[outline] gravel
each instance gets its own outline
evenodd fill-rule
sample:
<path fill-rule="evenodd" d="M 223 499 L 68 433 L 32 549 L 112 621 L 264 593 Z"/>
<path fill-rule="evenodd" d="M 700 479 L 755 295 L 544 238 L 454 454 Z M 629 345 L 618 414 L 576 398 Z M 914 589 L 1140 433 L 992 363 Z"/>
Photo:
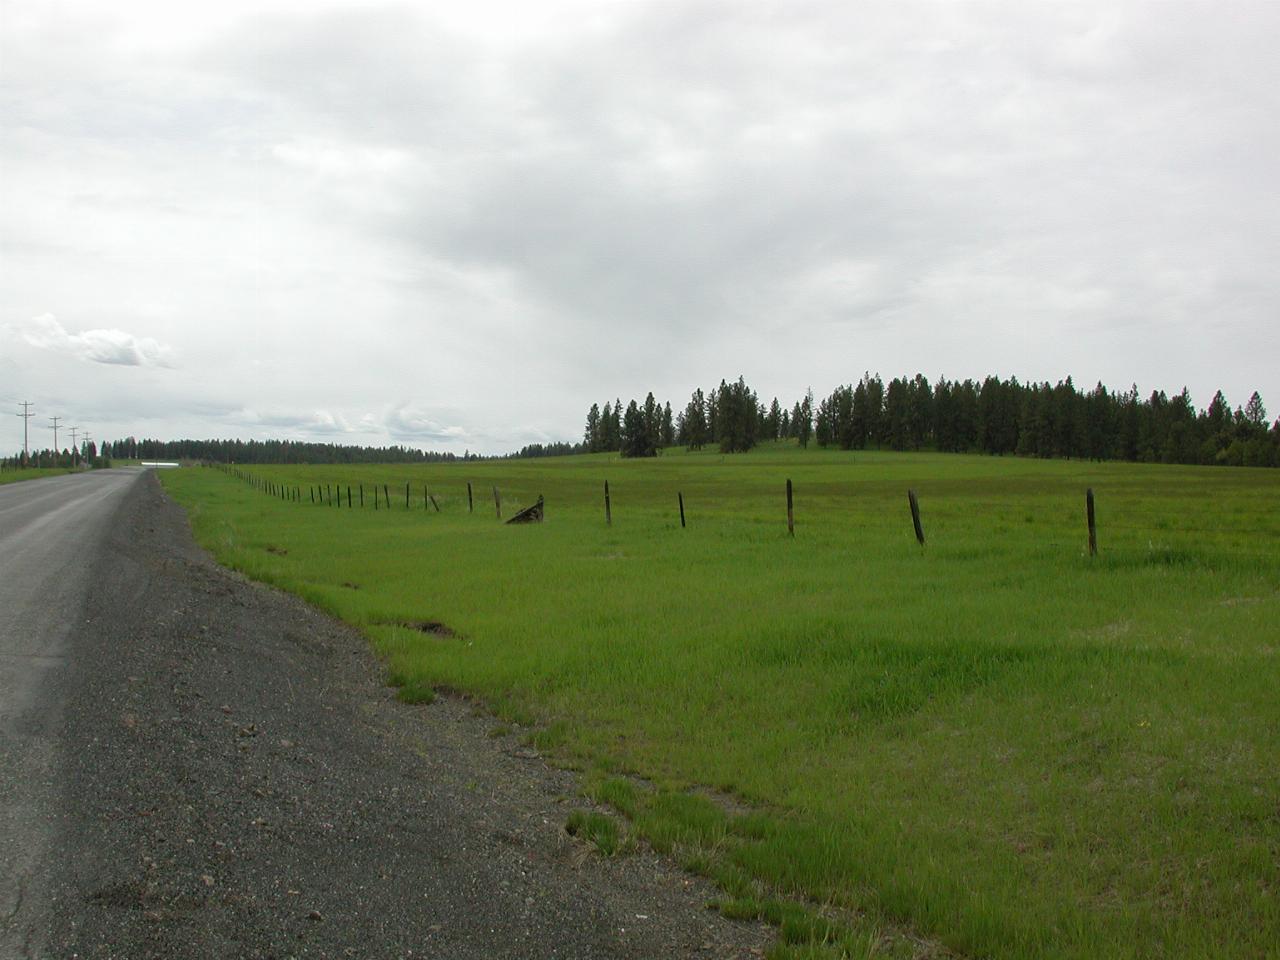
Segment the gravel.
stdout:
<path fill-rule="evenodd" d="M 189 957 L 730 958 L 762 956 L 773 932 L 758 923 L 729 922 L 705 907 L 716 891 L 664 859 L 645 853 L 605 859 L 563 831 L 581 790 L 573 774 L 554 769 L 512 737 L 490 738 L 493 720 L 464 698 L 444 697 L 425 707 L 397 702 L 364 638 L 297 600 L 224 571 L 193 543 L 185 516 L 149 474 L 125 495 L 98 558 L 69 676 L 60 746 L 62 785 L 49 866 L 49 928 L 38 956 L 97 958 Z"/>

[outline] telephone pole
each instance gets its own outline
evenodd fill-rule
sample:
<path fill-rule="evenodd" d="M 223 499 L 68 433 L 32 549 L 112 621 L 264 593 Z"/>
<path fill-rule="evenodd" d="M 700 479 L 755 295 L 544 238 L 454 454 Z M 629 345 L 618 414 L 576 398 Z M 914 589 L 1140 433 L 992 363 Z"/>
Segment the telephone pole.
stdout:
<path fill-rule="evenodd" d="M 54 448 L 55 458 L 60 452 L 57 438 L 58 434 L 58 425 L 60 420 L 64 419 L 64 417 L 58 416 L 49 418 L 52 426 L 54 437 Z"/>
<path fill-rule="evenodd" d="M 31 402 L 23 401 L 18 403 L 24 408 L 23 413 L 14 415 L 24 419 L 24 459 L 29 461 L 28 421 L 36 415 L 30 412 Z"/>
<path fill-rule="evenodd" d="M 81 428 L 73 427 L 68 428 L 72 436 L 72 446 L 74 450 L 76 447 L 77 439 L 77 435 Z"/>

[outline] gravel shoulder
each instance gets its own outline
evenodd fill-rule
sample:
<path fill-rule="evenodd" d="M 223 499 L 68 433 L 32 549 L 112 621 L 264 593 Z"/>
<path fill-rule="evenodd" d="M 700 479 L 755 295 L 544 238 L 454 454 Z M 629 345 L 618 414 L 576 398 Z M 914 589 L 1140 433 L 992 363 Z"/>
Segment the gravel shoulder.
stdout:
<path fill-rule="evenodd" d="M 603 859 L 564 833 L 564 819 L 579 802 L 577 781 L 508 738 L 490 739 L 493 721 L 462 699 L 443 698 L 428 706 L 403 706 L 383 683 L 381 668 L 361 636 L 290 596 L 256 585 L 217 566 L 192 540 L 185 515 L 148 475 L 124 497 L 97 565 L 69 673 L 60 750 L 63 786 L 52 848 L 48 936 L 38 956 L 110 958 L 170 957 L 729 958 L 761 956 L 773 933 L 761 924 L 731 922 L 704 908 L 715 890 L 652 854 Z"/>

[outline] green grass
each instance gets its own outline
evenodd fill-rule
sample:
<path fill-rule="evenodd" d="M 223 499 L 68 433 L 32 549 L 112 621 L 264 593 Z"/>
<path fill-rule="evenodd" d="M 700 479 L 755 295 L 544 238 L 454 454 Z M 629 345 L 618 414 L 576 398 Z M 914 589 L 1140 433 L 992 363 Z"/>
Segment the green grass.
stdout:
<path fill-rule="evenodd" d="M 0 470 L 0 485 L 22 481 L 62 475 L 79 472 L 79 469 L 65 468 L 27 468 L 25 469 L 10 469 Z"/>
<path fill-rule="evenodd" d="M 867 930 L 904 929 L 962 954 L 1001 957 L 1274 957 L 1280 926 L 1280 472 L 919 454 L 849 453 L 771 446 L 747 456 L 672 453 L 647 463 L 599 457 L 425 466 L 260 468 L 255 474 L 302 486 L 303 504 L 273 500 L 215 470 L 166 471 L 160 479 L 190 511 L 198 537 L 226 564 L 294 592 L 364 629 L 386 660 L 390 678 L 413 700 L 445 687 L 484 697 L 503 723 L 538 724 L 538 745 L 600 784 L 640 777 L 652 787 L 598 797 L 631 818 L 637 834 L 723 882 L 736 909 L 800 899 L 811 921 L 829 908 L 856 921 L 794 954 L 871 955 L 839 943 L 876 943 Z M 392 511 L 311 506 L 309 485 L 387 483 Z M 545 494 L 547 523 L 513 528 L 495 520 L 490 486 L 502 489 L 504 517 Z M 1086 555 L 1084 488 L 1097 493 L 1100 556 Z M 918 490 L 928 547 L 917 547 L 907 507 L 906 488 Z M 785 478 L 796 482 L 796 537 L 787 537 L 783 495 Z M 604 526 L 601 484 L 610 481 L 614 525 Z M 724 814 L 717 793 L 758 812 Z M 676 492 L 683 492 L 689 528 L 679 528 Z M 422 509 L 424 483 L 442 511 Z M 467 513 L 466 482 L 476 491 L 475 513 Z"/>

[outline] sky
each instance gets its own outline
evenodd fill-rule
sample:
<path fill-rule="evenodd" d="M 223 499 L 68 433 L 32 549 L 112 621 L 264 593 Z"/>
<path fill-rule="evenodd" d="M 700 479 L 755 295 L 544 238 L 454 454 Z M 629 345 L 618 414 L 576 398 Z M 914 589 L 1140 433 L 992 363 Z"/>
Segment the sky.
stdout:
<path fill-rule="evenodd" d="M 1200 408 L 1221 388 L 1234 407 L 1256 390 L 1280 411 L 1280 3 L 1216 2 L 652 2 L 422 3 L 0 0 L 0 455 L 22 448 L 21 400 L 33 402 L 32 445 L 51 446 L 50 416 L 94 436 L 286 438 L 499 454 L 529 443 L 580 439 L 589 404 L 654 395 L 680 410 L 693 390 L 742 375 L 761 397 L 792 405 L 810 386 L 819 397 L 863 374 L 1007 378 L 1190 393 Z"/>

